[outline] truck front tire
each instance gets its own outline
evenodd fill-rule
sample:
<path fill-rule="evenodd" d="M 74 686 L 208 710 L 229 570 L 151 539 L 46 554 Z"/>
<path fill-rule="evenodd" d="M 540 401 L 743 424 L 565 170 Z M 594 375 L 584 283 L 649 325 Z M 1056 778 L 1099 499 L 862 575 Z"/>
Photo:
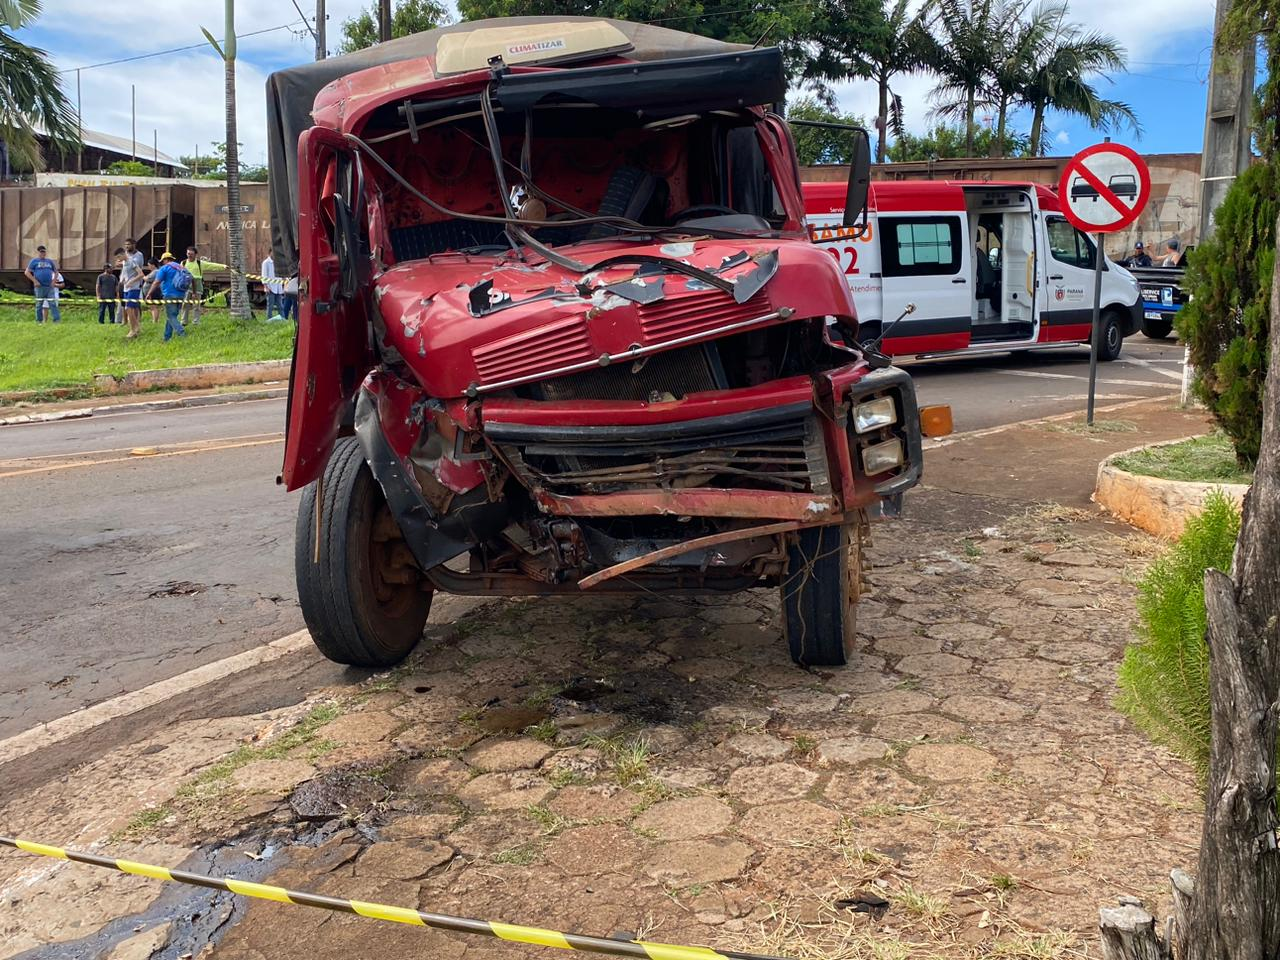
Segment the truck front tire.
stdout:
<path fill-rule="evenodd" d="M 800 666 L 840 666 L 846 664 L 854 646 L 857 602 L 860 593 L 861 573 L 861 536 L 858 526 L 842 525 L 806 528 L 797 532 L 788 545 L 788 567 L 781 586 L 783 628 L 792 660 Z"/>
<path fill-rule="evenodd" d="M 366 464 L 360 443 L 353 437 L 338 439 L 321 480 L 305 487 L 299 506 L 295 542 L 295 565 L 299 602 L 308 628 L 319 651 L 334 662 L 358 667 L 385 668 L 401 662 L 420 641 L 433 596 L 419 586 L 405 546 L 379 487 Z"/>

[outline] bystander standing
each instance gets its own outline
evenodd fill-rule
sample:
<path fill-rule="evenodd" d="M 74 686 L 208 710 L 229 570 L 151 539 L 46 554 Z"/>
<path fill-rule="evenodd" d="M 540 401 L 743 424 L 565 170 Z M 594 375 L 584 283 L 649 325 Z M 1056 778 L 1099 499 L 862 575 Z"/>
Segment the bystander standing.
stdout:
<path fill-rule="evenodd" d="M 188 323 L 198 324 L 201 318 L 205 292 L 204 279 L 206 270 L 227 270 L 227 264 L 220 263 L 201 257 L 196 246 L 188 246 L 186 253 L 186 260 L 181 264 L 191 277 L 191 288 L 188 293 L 183 309 L 182 321 L 184 325 Z"/>
<path fill-rule="evenodd" d="M 181 337 L 187 335 L 180 319 L 184 300 L 191 287 L 191 278 L 170 253 L 166 252 L 161 259 L 161 264 L 152 276 L 147 299 L 155 299 L 158 292 L 162 298 L 166 315 L 166 323 L 163 340 L 167 342 L 175 335 Z"/>
<path fill-rule="evenodd" d="M 117 250 L 116 255 L 120 257 L 122 301 L 122 312 L 124 320 L 130 329 L 125 339 L 134 339 L 139 335 L 140 329 L 141 298 L 144 281 L 143 254 L 137 248 L 134 239 L 126 239 L 124 247 Z"/>
<path fill-rule="evenodd" d="M 292 316 L 296 321 L 296 313 L 298 297 L 298 277 L 294 275 L 284 282 L 282 297 L 282 316 L 284 320 L 289 320 Z"/>
<path fill-rule="evenodd" d="M 116 316 L 116 304 L 119 282 L 112 265 L 109 263 L 104 265 L 103 269 L 96 279 L 95 294 L 98 304 L 98 322 L 102 324 L 106 323 L 108 316 L 110 323 L 114 324 L 118 322 Z"/>
<path fill-rule="evenodd" d="M 57 263 L 47 256 L 47 248 L 43 245 L 38 245 L 35 257 L 30 260 L 24 272 L 27 279 L 32 283 L 35 300 L 35 314 L 37 323 L 43 323 L 47 311 L 53 323 L 60 323 L 60 309 L 58 303 L 55 279 L 58 275 Z"/>
<path fill-rule="evenodd" d="M 266 316 L 268 321 L 280 319 L 281 311 L 283 306 L 282 299 L 284 290 L 282 281 L 277 278 L 272 255 L 268 254 L 261 263 L 261 276 L 266 298 Z"/>

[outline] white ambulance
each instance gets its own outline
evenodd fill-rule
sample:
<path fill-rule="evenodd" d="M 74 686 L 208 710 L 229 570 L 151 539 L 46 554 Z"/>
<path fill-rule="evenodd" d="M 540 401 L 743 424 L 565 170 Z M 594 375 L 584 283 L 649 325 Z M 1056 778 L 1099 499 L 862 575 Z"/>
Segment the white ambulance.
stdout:
<path fill-rule="evenodd" d="M 1094 241 L 1065 220 L 1055 191 L 1040 184 L 969 181 L 882 181 L 871 184 L 867 224 L 864 230 L 842 227 L 845 183 L 803 183 L 810 237 L 838 260 L 852 289 L 859 320 L 859 338 L 865 342 L 885 333 L 882 349 L 886 354 L 928 357 L 1059 347 L 1090 342 L 1095 270 Z M 1102 275 L 1100 359 L 1112 360 L 1119 356 L 1124 338 L 1140 329 L 1143 307 L 1137 280 L 1124 268 L 1106 258 Z M 894 324 L 910 303 L 916 309 Z"/>

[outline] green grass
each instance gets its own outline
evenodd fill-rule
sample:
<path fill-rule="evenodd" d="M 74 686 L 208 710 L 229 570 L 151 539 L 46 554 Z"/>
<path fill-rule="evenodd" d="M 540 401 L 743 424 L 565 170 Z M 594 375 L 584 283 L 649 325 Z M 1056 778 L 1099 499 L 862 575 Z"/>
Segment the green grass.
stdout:
<path fill-rule="evenodd" d="M 65 303 L 62 324 L 35 324 L 33 307 L 28 299 L 23 305 L 0 304 L 0 391 L 24 391 L 91 385 L 96 374 L 122 375 L 135 370 L 169 368 L 214 363 L 286 359 L 292 354 L 293 323 L 266 323 L 259 319 L 242 324 L 232 320 L 225 310 L 206 310 L 201 323 L 190 328 L 186 337 L 163 342 L 164 314 L 159 323 L 151 323 L 149 310 L 144 306 L 140 337 L 132 341 L 125 341 L 126 326 L 97 323 L 95 305 Z"/>
<path fill-rule="evenodd" d="M 307 760 L 314 760 L 336 748 L 337 744 L 319 736 L 321 730 L 341 714 L 342 708 L 337 704 L 329 703 L 316 706 L 294 727 L 275 740 L 263 746 L 244 745 L 179 788 L 174 796 L 179 802 L 197 805 L 213 800 L 227 789 L 234 772 L 250 763 L 261 760 L 275 760 L 292 756 L 296 752 Z"/>
<path fill-rule="evenodd" d="M 1148 448 L 1117 459 L 1115 465 L 1125 471 L 1169 480 L 1232 483 L 1252 483 L 1253 474 L 1239 468 L 1231 442 L 1224 434 L 1218 433 L 1208 436 L 1195 438 L 1178 443 Z"/>
<path fill-rule="evenodd" d="M 1077 434 L 1120 433 L 1137 432 L 1139 426 L 1132 421 L 1095 419 L 1094 424 L 1090 425 L 1083 419 L 1050 424 L 1048 429 L 1055 432 L 1061 432 Z"/>

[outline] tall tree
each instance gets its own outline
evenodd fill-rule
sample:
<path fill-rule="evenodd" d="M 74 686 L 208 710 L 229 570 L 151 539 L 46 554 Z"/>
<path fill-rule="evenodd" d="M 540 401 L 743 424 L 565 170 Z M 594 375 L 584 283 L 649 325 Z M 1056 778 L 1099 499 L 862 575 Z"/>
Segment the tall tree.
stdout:
<path fill-rule="evenodd" d="M 965 157 L 975 156 L 976 112 L 986 95 L 1006 25 L 1001 21 L 1008 8 L 998 0 L 936 0 L 926 7 L 928 38 L 925 54 L 925 62 L 938 76 L 940 81 L 931 98 L 938 116 L 962 122 L 965 128 Z"/>
<path fill-rule="evenodd" d="M 799 163 L 805 166 L 820 164 L 845 164 L 850 162 L 853 139 L 849 132 L 836 129 L 828 129 L 794 125 L 792 131 Z M 865 127 L 862 118 L 825 108 L 815 97 L 803 97 L 789 104 L 787 111 L 787 120 L 806 120 Z"/>
<path fill-rule="evenodd" d="M 1245 501 L 1232 578 L 1214 569 L 1204 574 L 1211 684 L 1211 734 L 1208 787 L 1196 879 L 1187 917 L 1178 932 L 1180 955 L 1188 960 L 1275 960 L 1280 957 L 1280 853 L 1277 849 L 1277 741 L 1280 723 L 1280 257 L 1272 256 L 1269 294 L 1269 348 L 1252 359 L 1267 366 L 1260 412 L 1262 429 L 1253 483 Z M 1259 34 L 1266 48 L 1266 78 L 1259 92 L 1255 142 L 1273 173 L 1280 168 L 1280 134 L 1276 119 L 1280 98 L 1280 0 L 1236 0 L 1217 43 L 1221 51 L 1252 50 Z M 1247 303 L 1266 281 L 1259 277 L 1254 290 L 1240 289 L 1236 303 Z M 1247 197 L 1251 205 L 1264 198 L 1275 204 L 1279 177 L 1271 176 L 1269 198 Z"/>
<path fill-rule="evenodd" d="M 38 139 L 39 134 L 46 135 L 55 148 L 64 153 L 78 148 L 80 141 L 79 119 L 73 106 L 60 89 L 58 76 L 44 51 L 20 42 L 12 33 L 32 25 L 41 14 L 41 0 L 0 0 L 0 140 L 7 148 L 10 164 L 17 168 L 35 171 L 44 167 Z"/>
<path fill-rule="evenodd" d="M 392 16 L 392 37 L 396 38 L 430 30 L 452 21 L 445 7 L 436 0 L 400 0 L 396 3 Z M 341 27 L 343 38 L 338 52 L 347 53 L 372 46 L 378 42 L 378 30 L 375 1 L 373 6 L 363 11 L 357 16 L 344 21 Z"/>
<path fill-rule="evenodd" d="M 1126 70 L 1127 57 L 1123 47 L 1112 36 L 1084 29 L 1082 25 L 1067 21 L 1067 6 L 1065 2 L 1051 5 L 1044 10 L 1047 20 L 1045 36 L 1035 46 L 1034 56 L 1018 100 L 1033 111 L 1030 135 L 1033 155 L 1042 156 L 1046 145 L 1045 116 L 1049 109 L 1083 117 L 1096 129 L 1108 130 L 1125 124 L 1140 133 L 1140 126 L 1131 107 L 1123 102 L 1102 97 L 1090 78 L 1097 75 Z"/>
<path fill-rule="evenodd" d="M 987 94 L 987 103 L 996 110 L 997 120 L 995 135 L 989 139 L 989 157 L 1004 157 L 1009 110 L 1016 105 L 1030 78 L 1036 52 L 1050 34 L 1054 20 L 1055 5 L 1043 4 L 1031 10 L 1029 15 L 1024 17 L 1027 5 L 1021 0 L 1015 0 L 1006 5 L 1000 19 L 1003 26 L 998 35 Z"/>
<path fill-rule="evenodd" d="M 230 312 L 235 319 L 248 321 L 251 317 L 245 269 L 244 233 L 240 189 L 240 172 L 238 152 L 235 69 L 237 48 L 234 17 L 234 0 L 224 0 L 225 27 L 223 45 L 219 45 L 210 32 L 202 27 L 202 32 L 224 62 L 224 79 L 226 138 L 225 160 L 227 188 L 229 265 L 231 269 Z"/>
<path fill-rule="evenodd" d="M 938 123 L 922 136 L 907 132 L 896 138 L 888 153 L 891 162 L 925 161 L 936 159 L 960 158 L 964 156 L 966 131 L 963 127 Z M 998 156 L 1020 156 L 1029 153 L 1029 141 L 1025 134 L 1007 129 L 1002 143 L 996 144 L 996 132 L 984 126 L 977 130 L 974 142 L 974 149 L 979 155 Z"/>
<path fill-rule="evenodd" d="M 919 15 L 912 12 L 913 0 L 823 0 L 814 13 L 804 51 L 803 78 L 813 83 L 823 85 L 853 78 L 871 79 L 877 84 L 878 96 L 876 161 L 883 163 L 886 158 L 887 136 L 890 129 L 897 139 L 904 134 L 902 98 L 893 91 L 891 84 L 895 77 L 915 72 L 921 68 L 926 42 Z"/>

